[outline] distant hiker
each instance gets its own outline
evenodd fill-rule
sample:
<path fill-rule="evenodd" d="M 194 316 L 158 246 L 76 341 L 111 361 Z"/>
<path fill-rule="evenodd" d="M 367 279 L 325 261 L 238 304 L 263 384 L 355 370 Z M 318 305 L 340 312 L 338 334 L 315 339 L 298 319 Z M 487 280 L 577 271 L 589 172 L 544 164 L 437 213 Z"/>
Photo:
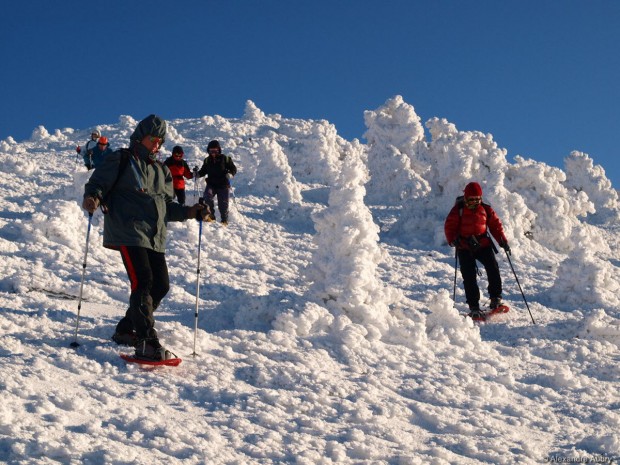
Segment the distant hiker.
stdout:
<path fill-rule="evenodd" d="M 169 169 L 173 178 L 173 182 L 174 192 L 177 198 L 179 204 L 184 205 L 186 197 L 185 190 L 185 179 L 192 179 L 194 176 L 187 163 L 183 158 L 184 154 L 183 147 L 176 145 L 172 151 L 172 156 L 167 158 L 164 163 Z"/>
<path fill-rule="evenodd" d="M 491 301 L 490 306 L 491 311 L 502 305 L 502 282 L 492 240 L 489 236 L 489 232 L 502 248 L 509 254 L 510 250 L 501 221 L 490 205 L 482 202 L 482 187 L 476 182 L 471 182 L 464 188 L 464 197 L 459 197 L 447 217 L 444 224 L 445 235 L 449 245 L 456 248 L 465 290 L 466 300 L 470 310 L 469 315 L 475 319 L 483 319 L 484 315 L 479 307 L 480 293 L 477 281 L 477 260 L 485 267 L 488 280 L 488 290 Z"/>
<path fill-rule="evenodd" d="M 106 156 L 113 151 L 109 148 L 108 138 L 103 136 L 98 139 L 97 143 L 94 147 L 90 152 L 90 156 L 87 158 L 85 153 L 84 158 L 85 165 L 89 170 L 95 168 L 101 165 L 105 156 Z"/>
<path fill-rule="evenodd" d="M 196 178 L 207 176 L 207 184 L 204 193 L 204 198 L 211 213 L 207 221 L 215 221 L 214 208 L 214 197 L 217 196 L 218 206 L 222 224 L 228 224 L 229 191 L 231 186 L 230 179 L 237 174 L 237 169 L 230 156 L 222 154 L 220 143 L 216 140 L 211 140 L 207 146 L 208 155 L 199 171 L 196 166 L 194 170 Z"/>
<path fill-rule="evenodd" d="M 139 123 L 130 138 L 129 149 L 119 149 L 106 156 L 91 176 L 85 187 L 83 206 L 89 213 L 93 213 L 99 205 L 105 206 L 103 245 L 108 248 L 119 250 L 131 284 L 129 306 L 125 317 L 121 319 L 112 338 L 116 343 L 135 346 L 136 357 L 149 360 L 158 360 L 174 358 L 173 354 L 162 347 L 155 329 L 153 313 L 169 290 L 169 278 L 165 255 L 166 225 L 168 221 L 184 221 L 199 215 L 202 219 L 209 213 L 205 206 L 197 204 L 191 207 L 182 206 L 173 201 L 173 181 L 169 169 L 157 161 L 156 155 L 165 138 L 167 122 L 155 115 L 150 115 Z"/>
<path fill-rule="evenodd" d="M 96 129 L 91 132 L 91 139 L 86 143 L 85 147 L 77 146 L 76 151 L 79 156 L 80 153 L 83 157 L 85 166 L 89 169 L 92 169 L 88 166 L 92 165 L 91 161 L 92 154 L 98 140 L 101 136 L 100 130 Z M 76 156 L 76 164 L 77 162 L 77 154 Z"/>

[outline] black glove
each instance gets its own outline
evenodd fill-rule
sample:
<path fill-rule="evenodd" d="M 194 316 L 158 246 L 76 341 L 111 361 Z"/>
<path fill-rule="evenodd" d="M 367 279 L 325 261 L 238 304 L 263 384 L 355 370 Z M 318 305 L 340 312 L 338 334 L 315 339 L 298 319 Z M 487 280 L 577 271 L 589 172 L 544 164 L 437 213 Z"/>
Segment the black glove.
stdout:
<path fill-rule="evenodd" d="M 195 166 L 192 171 L 195 173 L 197 173 L 199 169 L 198 166 Z"/>
<path fill-rule="evenodd" d="M 509 255 L 511 255 L 511 249 L 507 242 L 504 242 L 500 244 L 500 247 L 505 250 L 505 252 Z"/>
<path fill-rule="evenodd" d="M 209 206 L 199 203 L 189 207 L 188 214 L 188 219 L 194 218 L 199 221 L 205 220 L 209 215 L 210 211 Z"/>

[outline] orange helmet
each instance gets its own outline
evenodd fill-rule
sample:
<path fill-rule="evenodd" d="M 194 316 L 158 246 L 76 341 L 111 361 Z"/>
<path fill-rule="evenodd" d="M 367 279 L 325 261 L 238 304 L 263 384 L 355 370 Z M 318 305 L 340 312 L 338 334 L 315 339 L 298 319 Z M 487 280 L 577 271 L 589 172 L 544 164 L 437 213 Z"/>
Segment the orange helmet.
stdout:
<path fill-rule="evenodd" d="M 99 138 L 98 143 L 99 144 L 107 145 L 108 144 L 108 140 L 107 137 L 103 136 Z"/>

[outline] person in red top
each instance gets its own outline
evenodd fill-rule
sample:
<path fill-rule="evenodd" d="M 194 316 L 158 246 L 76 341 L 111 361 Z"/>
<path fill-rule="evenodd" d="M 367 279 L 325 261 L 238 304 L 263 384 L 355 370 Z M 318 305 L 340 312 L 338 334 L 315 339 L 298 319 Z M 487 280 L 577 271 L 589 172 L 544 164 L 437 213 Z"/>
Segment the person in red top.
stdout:
<path fill-rule="evenodd" d="M 172 156 L 167 158 L 164 163 L 169 169 L 173 178 L 173 187 L 175 195 L 180 205 L 184 205 L 186 197 L 185 192 L 185 179 L 192 179 L 193 175 L 187 163 L 183 158 L 184 154 L 183 148 L 177 145 L 173 147 Z"/>
<path fill-rule="evenodd" d="M 476 182 L 471 182 L 464 188 L 464 196 L 458 199 L 445 220 L 444 229 L 448 244 L 456 249 L 463 279 L 466 298 L 471 318 L 479 318 L 483 316 L 479 305 L 480 293 L 477 281 L 477 260 L 483 265 L 486 271 L 488 280 L 488 291 L 491 301 L 490 307 L 492 311 L 502 304 L 502 282 L 497 261 L 495 257 L 495 249 L 489 232 L 498 243 L 506 252 L 510 254 L 510 249 L 501 221 L 490 205 L 482 202 L 482 187 Z"/>

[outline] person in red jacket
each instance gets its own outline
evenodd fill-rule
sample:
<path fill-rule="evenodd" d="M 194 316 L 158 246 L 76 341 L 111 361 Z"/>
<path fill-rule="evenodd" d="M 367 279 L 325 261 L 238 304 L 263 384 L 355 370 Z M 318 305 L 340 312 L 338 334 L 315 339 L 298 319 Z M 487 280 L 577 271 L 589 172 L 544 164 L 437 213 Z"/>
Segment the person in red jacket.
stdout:
<path fill-rule="evenodd" d="M 183 158 L 184 154 L 183 148 L 177 145 L 172 148 L 172 156 L 167 158 L 164 163 L 169 169 L 173 178 L 173 187 L 175 195 L 180 205 L 184 205 L 186 197 L 185 190 L 185 179 L 192 179 L 193 175 L 187 163 Z"/>
<path fill-rule="evenodd" d="M 495 257 L 495 249 L 489 232 L 506 252 L 510 254 L 510 249 L 501 221 L 490 205 L 482 202 L 482 187 L 476 182 L 471 182 L 464 188 L 464 196 L 459 198 L 445 220 L 444 229 L 446 238 L 449 245 L 456 248 L 465 290 L 466 299 L 472 318 L 484 318 L 479 305 L 480 293 L 477 281 L 477 260 L 483 265 L 486 271 L 488 280 L 488 292 L 491 300 L 490 307 L 492 311 L 502 304 L 502 282 L 497 261 Z"/>

